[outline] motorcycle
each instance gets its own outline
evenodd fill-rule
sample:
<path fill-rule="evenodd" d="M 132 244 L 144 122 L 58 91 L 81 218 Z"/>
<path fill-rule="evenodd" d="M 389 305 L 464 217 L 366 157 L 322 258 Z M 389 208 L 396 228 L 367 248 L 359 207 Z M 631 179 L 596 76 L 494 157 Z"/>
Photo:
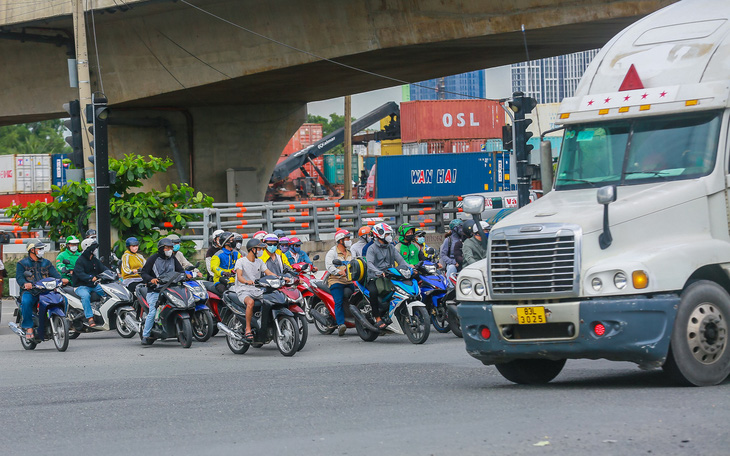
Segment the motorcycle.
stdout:
<path fill-rule="evenodd" d="M 134 315 L 133 303 L 135 298 L 130 291 L 119 282 L 117 274 L 111 270 L 106 270 L 98 275 L 99 280 L 105 296 L 101 297 L 93 291 L 90 296 L 95 327 L 90 327 L 85 316 L 81 299 L 72 286 L 68 285 L 60 288 L 60 292 L 66 299 L 68 303 L 67 317 L 69 321 L 70 333 L 70 338 L 75 339 L 82 333 L 91 333 L 89 332 L 116 330 L 121 337 L 130 338 L 137 334 L 135 330 L 127 325 L 125 318 L 127 314 Z M 65 274 L 65 267 L 61 267 L 61 272 Z M 68 260 L 64 260 L 64 264 L 68 264 Z"/>
<path fill-rule="evenodd" d="M 155 287 L 159 295 L 154 323 L 148 340 L 151 344 L 158 339 L 176 338 L 183 348 L 188 348 L 192 345 L 193 334 L 191 320 L 191 315 L 195 310 L 196 298 L 184 284 L 187 278 L 187 274 L 180 272 L 174 272 L 165 274 L 159 278 L 162 285 Z M 137 321 L 133 321 L 128 315 L 125 321 L 129 324 L 134 326 L 135 331 L 139 332 L 141 340 L 143 336 L 143 330 L 149 307 L 147 299 L 148 285 L 140 285 L 135 288 Z"/>
<path fill-rule="evenodd" d="M 436 330 L 440 333 L 446 333 L 450 331 L 450 324 L 448 320 L 448 312 L 446 306 L 445 296 L 449 287 L 449 283 L 446 277 L 438 273 L 437 266 L 433 263 L 429 261 L 422 261 L 416 267 L 418 273 L 418 282 L 427 310 L 431 316 L 431 322 Z"/>
<path fill-rule="evenodd" d="M 348 306 L 355 319 L 355 326 L 359 336 L 365 341 L 375 341 L 379 335 L 388 333 L 405 334 L 412 344 L 422 344 L 427 340 L 430 333 L 430 324 L 426 304 L 420 301 L 420 290 L 417 280 L 412 278 L 412 273 L 410 269 L 402 271 L 395 268 L 389 268 L 385 273 L 385 277 L 390 279 L 394 289 L 380 300 L 382 304 L 389 303 L 388 314 L 384 319 L 389 325 L 381 331 L 375 325 L 375 320 L 372 316 L 372 310 L 369 298 L 369 291 L 360 281 L 355 283 L 361 295 L 359 302 Z M 337 259 L 332 262 L 338 266 L 347 263 Z"/>
<path fill-rule="evenodd" d="M 304 301 L 303 309 L 308 323 L 313 323 L 314 320 L 310 313 L 310 310 L 313 306 L 313 304 L 316 299 L 315 294 L 312 289 L 311 282 L 316 279 L 314 275 L 315 268 L 307 262 L 299 262 L 291 265 L 292 268 L 298 276 L 298 281 L 297 288 L 302 294 Z M 315 255 L 311 260 L 315 261 L 319 259 L 319 255 Z"/>
<path fill-rule="evenodd" d="M 65 313 L 66 303 L 64 297 L 58 292 L 58 288 L 62 285 L 62 281 L 51 277 L 43 279 L 32 284 L 32 289 L 25 292 L 39 295 L 37 309 L 33 308 L 33 339 L 26 339 L 26 331 L 19 326 L 22 322 L 21 307 L 21 296 L 15 296 L 16 306 L 14 313 L 17 321 L 8 324 L 13 332 L 20 336 L 22 346 L 26 350 L 33 350 L 41 342 L 52 339 L 57 350 L 62 352 L 67 349 L 69 341 L 69 328 Z M 32 279 L 33 273 L 26 271 L 25 276 L 28 280 Z"/>
<path fill-rule="evenodd" d="M 455 273 L 449 274 L 448 281 L 449 287 L 443 300 L 446 305 L 448 321 L 451 330 L 454 335 L 460 338 L 463 338 L 462 330 L 460 324 L 460 320 L 456 309 L 459 303 L 456 300 L 456 284 L 458 275 Z"/>
<path fill-rule="evenodd" d="M 206 289 L 208 297 L 208 303 L 207 305 L 211 312 L 214 324 L 213 335 L 215 335 L 220 331 L 216 323 L 227 321 L 229 311 L 216 287 L 216 282 L 211 281 L 199 280 L 198 282 Z M 220 282 L 228 289 L 231 284 L 227 281 L 235 274 L 232 272 L 222 272 Z"/>
<path fill-rule="evenodd" d="M 256 299 L 254 305 L 254 313 L 251 323 L 251 328 L 254 335 L 253 341 L 249 343 L 244 337 L 245 333 L 245 306 L 240 301 L 235 292 L 229 290 L 224 293 L 223 299 L 230 310 L 230 314 L 226 323 L 218 323 L 219 329 L 226 334 L 229 348 L 234 354 L 244 354 L 250 346 L 260 347 L 274 340 L 281 354 L 285 356 L 292 356 L 297 353 L 299 346 L 299 337 L 298 324 L 292 312 L 288 309 L 289 301 L 286 295 L 279 290 L 282 285 L 282 280 L 275 276 L 266 276 L 254 282 L 256 286 L 264 289 L 263 295 Z"/>
<path fill-rule="evenodd" d="M 337 327 L 335 316 L 335 305 L 333 297 L 329 288 L 324 281 L 313 280 L 310 285 L 314 295 L 312 300 L 313 306 L 310 310 L 310 314 L 313 318 L 315 327 L 321 334 L 326 335 L 332 334 Z M 343 296 L 343 310 L 345 318 L 345 324 L 347 328 L 356 328 L 355 318 L 350 310 L 349 304 L 359 302 L 360 296 L 358 292 L 345 289 Z"/>
<path fill-rule="evenodd" d="M 283 275 L 284 286 L 280 289 L 288 297 L 288 308 L 294 315 L 298 323 L 299 335 L 299 344 L 298 351 L 303 350 L 308 338 L 308 322 L 306 318 L 305 312 L 302 307 L 304 304 L 304 299 L 303 295 L 299 290 L 299 281 L 298 276 L 294 270 L 289 270 Z"/>
<path fill-rule="evenodd" d="M 211 309 L 207 305 L 209 298 L 208 291 L 201 281 L 189 279 L 182 283 L 193 296 L 195 300 L 195 307 L 192 316 L 191 322 L 193 333 L 193 337 L 200 342 L 204 342 L 210 339 L 214 334 L 216 327 Z"/>

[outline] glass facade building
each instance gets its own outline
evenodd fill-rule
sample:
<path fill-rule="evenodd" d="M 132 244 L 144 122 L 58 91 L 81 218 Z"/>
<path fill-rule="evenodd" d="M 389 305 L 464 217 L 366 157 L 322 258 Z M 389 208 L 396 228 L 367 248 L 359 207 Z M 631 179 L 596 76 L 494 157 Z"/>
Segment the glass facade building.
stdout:
<path fill-rule="evenodd" d="M 514 91 L 521 91 L 528 96 L 536 99 L 539 104 L 561 102 L 563 98 L 573 96 L 578 84 L 588 65 L 598 52 L 598 50 L 587 51 L 516 64 L 511 65 L 512 87 Z"/>
<path fill-rule="evenodd" d="M 409 100 L 428 100 L 481 98 L 485 98 L 485 70 L 479 70 L 461 74 L 419 82 L 418 85 L 412 84 L 409 85 Z"/>

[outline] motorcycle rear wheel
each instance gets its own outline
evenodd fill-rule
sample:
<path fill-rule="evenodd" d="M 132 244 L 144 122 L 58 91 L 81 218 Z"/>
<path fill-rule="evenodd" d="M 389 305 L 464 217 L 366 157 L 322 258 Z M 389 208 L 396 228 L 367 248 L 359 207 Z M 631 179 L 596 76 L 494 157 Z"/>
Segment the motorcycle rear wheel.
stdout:
<path fill-rule="evenodd" d="M 21 343 L 24 349 L 27 350 L 33 350 L 36 348 L 37 344 L 36 342 L 26 339 L 24 336 L 19 339 L 21 339 Z"/>
<path fill-rule="evenodd" d="M 308 337 L 308 323 L 307 319 L 305 315 L 298 314 L 296 317 L 299 324 L 299 345 L 297 351 L 301 351 L 306 344 Z"/>
<path fill-rule="evenodd" d="M 442 308 L 435 309 L 435 314 L 431 314 L 431 322 L 438 333 L 448 333 L 451 329 L 450 324 L 446 310 Z"/>
<path fill-rule="evenodd" d="M 297 353 L 299 346 L 299 336 L 298 323 L 293 317 L 287 316 L 280 316 L 278 320 L 279 329 L 275 337 L 276 344 L 280 352 L 283 356 L 290 357 Z"/>
<path fill-rule="evenodd" d="M 215 327 L 212 314 L 209 310 L 200 310 L 193 313 L 193 335 L 195 339 L 200 342 L 205 342 L 213 336 Z"/>
<path fill-rule="evenodd" d="M 191 323 L 189 319 L 179 317 L 176 322 L 176 327 L 178 334 L 178 340 L 184 349 L 190 348 L 192 343 L 193 335 L 192 327 Z"/>
<path fill-rule="evenodd" d="M 449 314 L 448 319 L 452 333 L 457 337 L 459 338 L 463 338 L 463 334 L 460 325 L 460 320 L 458 316 Z"/>
<path fill-rule="evenodd" d="M 238 340 L 226 335 L 226 340 L 230 350 L 235 354 L 243 354 L 247 351 L 250 346 L 249 344 L 241 340 L 241 341 Z M 243 335 L 245 327 L 237 318 L 235 314 L 231 314 L 226 325 L 230 330 L 239 334 Z"/>
<path fill-rule="evenodd" d="M 58 315 L 52 315 L 50 323 L 51 324 L 52 336 L 54 344 L 59 352 L 64 352 L 68 348 L 69 340 L 69 335 L 68 320 Z"/>
<path fill-rule="evenodd" d="M 323 335 L 329 335 L 333 333 L 336 328 L 335 328 L 334 324 L 335 322 L 333 317 L 330 313 L 325 303 L 318 299 L 312 308 L 324 316 L 327 317 L 327 321 L 331 323 L 330 327 L 322 325 L 319 321 L 315 320 L 314 321 L 315 328 Z"/>

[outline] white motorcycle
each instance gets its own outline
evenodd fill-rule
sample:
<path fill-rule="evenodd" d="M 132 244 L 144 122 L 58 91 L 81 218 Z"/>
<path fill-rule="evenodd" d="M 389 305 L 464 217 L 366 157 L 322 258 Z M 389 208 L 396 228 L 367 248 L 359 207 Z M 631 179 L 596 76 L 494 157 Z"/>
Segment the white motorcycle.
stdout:
<path fill-rule="evenodd" d="M 120 336 L 124 338 L 132 338 L 137 332 L 125 320 L 127 313 L 134 321 L 135 315 L 133 304 L 134 296 L 119 280 L 117 274 L 111 270 L 107 270 L 98 275 L 102 289 L 105 295 L 103 298 L 95 293 L 91 292 L 91 305 L 96 326 L 90 327 L 84 311 L 81 299 L 76 293 L 74 287 L 66 286 L 58 289 L 67 300 L 68 304 L 67 317 L 70 323 L 69 336 L 73 340 L 83 333 L 112 330 L 116 329 Z"/>

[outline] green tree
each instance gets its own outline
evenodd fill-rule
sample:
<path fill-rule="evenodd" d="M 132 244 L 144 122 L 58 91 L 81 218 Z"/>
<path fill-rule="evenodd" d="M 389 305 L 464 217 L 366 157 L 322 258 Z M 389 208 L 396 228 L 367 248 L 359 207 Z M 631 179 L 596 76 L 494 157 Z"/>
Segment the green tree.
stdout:
<path fill-rule="evenodd" d="M 316 116 L 308 113 L 307 122 L 310 123 L 315 123 L 323 125 L 323 136 L 326 136 L 340 128 L 344 128 L 345 119 L 344 115 L 341 116 L 335 113 L 331 113 L 329 120 L 321 116 Z M 339 145 L 327 153 L 336 154 L 340 154 L 344 153 L 344 145 Z M 357 119 L 353 118 L 350 120 L 353 121 Z"/>
<path fill-rule="evenodd" d="M 70 153 L 71 149 L 64 140 L 64 128 L 62 120 L 56 119 L 54 120 L 42 121 L 25 124 L 13 125 L 0 127 L 0 154 L 47 154 Z"/>
<path fill-rule="evenodd" d="M 110 158 L 109 169 L 117 173 L 116 182 L 110 186 L 111 197 L 110 202 L 111 225 L 118 230 L 121 239 L 113 247 L 119 256 L 124 250 L 124 239 L 133 235 L 140 239 L 140 249 L 148 254 L 154 253 L 157 249 L 157 242 L 162 236 L 159 230 L 161 226 L 171 232 L 185 229 L 189 221 L 194 220 L 195 215 L 179 213 L 178 209 L 212 207 L 213 198 L 196 191 L 186 184 L 173 184 L 166 187 L 164 191 L 135 192 L 131 190 L 142 186 L 142 181 L 158 173 L 166 171 L 174 163 L 168 158 L 160 158 L 151 156 L 147 158 L 130 154 L 119 160 Z M 50 238 L 57 241 L 70 235 L 76 235 L 86 229 L 88 218 L 94 214 L 86 207 L 88 195 L 92 189 L 87 183 L 72 182 L 60 188 L 53 185 L 52 194 L 54 199 L 51 203 L 35 202 L 24 208 L 16 206 L 6 209 L 6 216 L 13 217 L 17 223 L 28 223 L 28 229 L 50 227 Z M 186 255 L 190 254 L 194 246 L 193 241 L 187 241 L 182 244 L 181 248 Z"/>

